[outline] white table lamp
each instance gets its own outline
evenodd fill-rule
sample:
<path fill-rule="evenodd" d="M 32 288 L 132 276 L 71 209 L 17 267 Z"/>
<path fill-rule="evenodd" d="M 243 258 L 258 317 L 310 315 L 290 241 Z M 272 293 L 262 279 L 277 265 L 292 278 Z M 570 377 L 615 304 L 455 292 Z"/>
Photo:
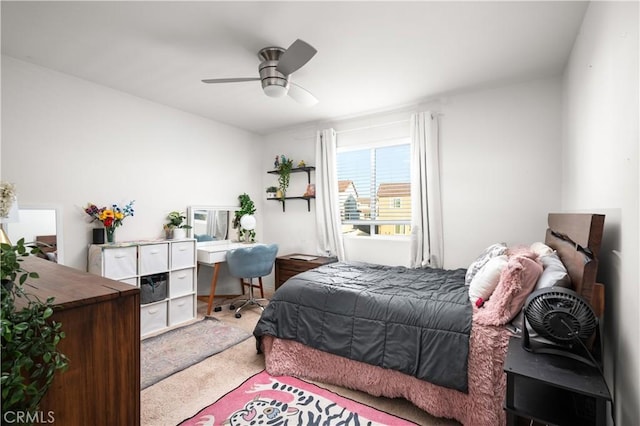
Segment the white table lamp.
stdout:
<path fill-rule="evenodd" d="M 254 216 L 252 215 L 246 214 L 241 217 L 240 222 L 241 227 L 246 230 L 250 231 L 255 229 L 256 225 L 256 220 Z"/>

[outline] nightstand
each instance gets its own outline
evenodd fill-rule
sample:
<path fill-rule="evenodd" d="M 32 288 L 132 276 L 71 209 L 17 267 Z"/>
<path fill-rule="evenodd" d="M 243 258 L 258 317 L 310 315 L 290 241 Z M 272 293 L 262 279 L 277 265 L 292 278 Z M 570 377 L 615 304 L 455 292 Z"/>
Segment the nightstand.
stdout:
<path fill-rule="evenodd" d="M 300 273 L 326 264 L 332 263 L 337 261 L 337 258 L 333 257 L 329 257 L 310 255 L 296 253 L 283 256 L 277 257 L 275 263 L 275 288 L 276 290 L 288 279 Z M 302 260 L 303 258 L 309 260 Z"/>
<path fill-rule="evenodd" d="M 607 402 L 612 400 L 604 380 L 597 369 L 570 358 L 556 355 L 531 353 L 522 348 L 521 339 L 511 338 L 504 367 L 507 377 L 507 387 L 505 405 L 507 413 L 507 425 L 516 425 L 520 417 L 551 425 L 561 425 L 606 426 Z"/>

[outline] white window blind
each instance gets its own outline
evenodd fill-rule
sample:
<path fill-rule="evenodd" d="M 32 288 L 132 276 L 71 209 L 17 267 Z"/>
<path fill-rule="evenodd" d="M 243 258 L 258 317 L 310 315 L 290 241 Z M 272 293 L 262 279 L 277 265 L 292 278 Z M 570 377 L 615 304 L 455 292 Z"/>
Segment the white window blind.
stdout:
<path fill-rule="evenodd" d="M 337 155 L 337 170 L 339 186 L 340 205 L 343 233 L 353 233 L 359 235 L 409 235 L 411 218 L 410 151 L 409 139 L 403 139 L 366 145 L 338 148 Z"/>

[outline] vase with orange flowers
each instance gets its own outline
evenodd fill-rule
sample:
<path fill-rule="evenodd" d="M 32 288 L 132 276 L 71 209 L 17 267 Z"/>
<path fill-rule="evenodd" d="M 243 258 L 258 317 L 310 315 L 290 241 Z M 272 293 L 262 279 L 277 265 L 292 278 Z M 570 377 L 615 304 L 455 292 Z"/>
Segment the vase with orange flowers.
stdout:
<path fill-rule="evenodd" d="M 85 211 L 92 219 L 92 221 L 98 220 L 102 223 L 105 229 L 108 243 L 115 243 L 115 232 L 116 228 L 122 225 L 124 220 L 128 216 L 134 216 L 134 211 L 133 207 L 134 201 L 131 201 L 123 207 L 119 207 L 117 204 L 113 204 L 110 208 L 105 207 L 99 208 L 94 204 L 90 203 L 85 207 Z"/>

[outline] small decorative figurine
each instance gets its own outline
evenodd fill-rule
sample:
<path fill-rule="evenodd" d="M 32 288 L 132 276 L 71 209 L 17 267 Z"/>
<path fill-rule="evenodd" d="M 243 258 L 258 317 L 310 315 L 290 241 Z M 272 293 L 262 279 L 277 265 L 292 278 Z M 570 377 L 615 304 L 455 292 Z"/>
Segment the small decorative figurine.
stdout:
<path fill-rule="evenodd" d="M 280 165 L 279 160 L 279 156 L 276 155 L 274 163 L 274 167 L 276 170 L 279 166 Z"/>
<path fill-rule="evenodd" d="M 315 184 L 308 184 L 308 185 L 304 194 L 305 197 L 315 197 L 315 193 L 316 189 L 315 188 Z"/>
<path fill-rule="evenodd" d="M 306 167 L 306 164 L 304 160 L 300 160 L 299 164 L 298 162 L 298 167 L 301 168 Z"/>

